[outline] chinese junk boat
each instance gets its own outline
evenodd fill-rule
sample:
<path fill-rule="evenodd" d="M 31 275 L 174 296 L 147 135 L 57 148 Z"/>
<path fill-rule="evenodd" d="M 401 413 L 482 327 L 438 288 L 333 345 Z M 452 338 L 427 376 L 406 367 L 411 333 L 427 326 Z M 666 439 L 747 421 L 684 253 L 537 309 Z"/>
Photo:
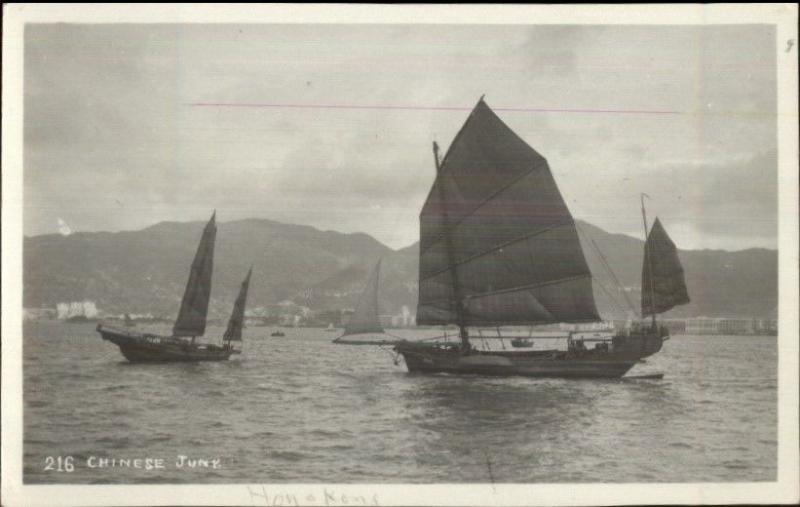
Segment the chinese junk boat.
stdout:
<path fill-rule="evenodd" d="M 125 358 L 132 362 L 191 362 L 227 360 L 232 354 L 237 354 L 241 351 L 234 348 L 232 342 L 242 340 L 242 333 L 246 300 L 252 268 L 251 268 L 242 284 L 223 338 L 223 346 L 195 343 L 195 338 L 204 335 L 211 287 L 216 229 L 214 213 L 204 230 L 192 266 L 179 313 L 171 336 L 162 336 L 98 324 L 97 330 L 103 338 L 117 345 Z"/>
<path fill-rule="evenodd" d="M 458 325 L 460 341 L 453 342 L 398 341 L 394 350 L 402 355 L 410 372 L 543 377 L 621 377 L 639 361 L 659 351 L 669 334 L 665 327 L 656 325 L 655 315 L 689 301 L 676 248 L 657 219 L 646 238 L 642 283 L 642 317 L 652 315 L 652 323 L 643 323 L 602 339 L 582 339 L 578 334 L 568 336 L 566 350 L 479 350 L 471 344 L 468 328 L 512 326 L 600 321 L 592 291 L 592 278 L 580 244 L 575 223 L 561 195 L 546 160 L 503 123 L 481 98 L 440 163 L 436 142 L 434 147 L 437 175 L 420 215 L 419 292 L 417 323 L 421 325 Z"/>

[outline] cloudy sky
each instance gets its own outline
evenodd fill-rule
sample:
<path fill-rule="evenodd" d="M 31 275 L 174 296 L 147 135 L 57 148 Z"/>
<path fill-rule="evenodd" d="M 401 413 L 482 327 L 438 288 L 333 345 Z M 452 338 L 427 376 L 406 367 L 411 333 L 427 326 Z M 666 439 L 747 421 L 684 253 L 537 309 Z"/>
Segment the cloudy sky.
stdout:
<path fill-rule="evenodd" d="M 777 247 L 777 206 L 775 42 L 773 29 L 765 25 L 701 27 L 656 26 L 208 25 L 59 25 L 27 25 L 25 39 L 25 85 L 24 234 L 56 233 L 66 225 L 72 230 L 135 230 L 163 220 L 205 220 L 216 207 L 220 221 L 260 217 L 346 232 L 365 231 L 393 248 L 407 246 L 418 239 L 418 214 L 435 174 L 430 144 L 434 139 L 446 148 L 481 94 L 506 123 L 547 159 L 573 215 L 611 231 L 642 236 L 638 193 L 649 194 L 648 213 L 658 216 L 681 248 L 718 248 Z"/>

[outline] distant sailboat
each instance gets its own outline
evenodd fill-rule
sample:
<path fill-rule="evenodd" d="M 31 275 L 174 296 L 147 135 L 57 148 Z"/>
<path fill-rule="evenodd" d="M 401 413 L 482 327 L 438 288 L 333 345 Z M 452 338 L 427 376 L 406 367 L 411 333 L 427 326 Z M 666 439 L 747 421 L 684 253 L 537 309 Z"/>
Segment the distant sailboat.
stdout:
<path fill-rule="evenodd" d="M 381 263 L 379 258 L 362 292 L 354 312 L 345 325 L 343 334 L 334 340 L 334 343 L 354 345 L 383 345 L 396 343 L 398 339 L 377 339 L 364 340 L 342 339 L 348 336 L 361 335 L 380 335 L 386 333 L 380 321 L 379 304 L 378 300 Z"/>
<path fill-rule="evenodd" d="M 440 163 L 437 143 L 433 143 L 437 175 L 420 215 L 419 290 L 417 322 L 423 325 L 458 325 L 460 343 L 410 341 L 402 340 L 394 348 L 403 357 L 410 372 L 483 374 L 503 376 L 562 377 L 620 377 L 642 359 L 659 351 L 668 335 L 666 327 L 657 327 L 654 315 L 689 301 L 675 248 L 658 220 L 647 236 L 642 293 L 642 314 L 653 315 L 652 324 L 638 326 L 605 339 L 587 339 L 569 335 L 567 350 L 492 351 L 475 349 L 470 340 L 469 328 L 511 326 L 600 321 L 592 291 L 592 278 L 578 238 L 576 226 L 544 158 L 518 136 L 480 99 Z"/>
<path fill-rule="evenodd" d="M 231 355 L 241 353 L 233 347 L 232 342 L 242 340 L 242 332 L 246 300 L 252 269 L 251 268 L 242 284 L 223 338 L 223 345 L 203 344 L 195 344 L 195 337 L 204 335 L 205 330 L 210 296 L 216 231 L 215 212 L 204 229 L 191 269 L 178 316 L 171 336 L 164 336 L 145 333 L 99 324 L 97 330 L 103 338 L 117 345 L 125 358 L 132 362 L 190 362 L 227 360 Z"/>

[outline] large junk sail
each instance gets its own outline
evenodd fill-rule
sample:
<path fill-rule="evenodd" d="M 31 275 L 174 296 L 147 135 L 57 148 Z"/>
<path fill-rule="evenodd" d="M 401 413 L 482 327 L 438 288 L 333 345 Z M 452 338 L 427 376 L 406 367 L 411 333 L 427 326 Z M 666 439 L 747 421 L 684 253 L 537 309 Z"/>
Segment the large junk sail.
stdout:
<path fill-rule="evenodd" d="M 359 334 L 374 333 L 383 333 L 384 331 L 379 319 L 378 292 L 381 260 L 378 260 L 377 264 L 372 272 L 354 312 L 348 321 L 345 327 L 343 336 Z"/>
<path fill-rule="evenodd" d="M 211 290 L 211 283 L 216 231 L 215 212 L 205 227 L 193 262 L 177 320 L 173 329 L 173 336 L 202 336 L 205 330 L 207 313 Z"/>
<path fill-rule="evenodd" d="M 591 321 L 599 320 L 592 292 L 591 275 L 580 245 L 574 221 L 557 187 L 546 160 L 519 137 L 481 100 L 455 138 L 439 168 L 436 179 L 420 214 L 420 247 L 418 323 L 425 325 L 451 324 L 481 326 Z"/>
<path fill-rule="evenodd" d="M 652 315 L 665 312 L 676 306 L 688 303 L 690 301 L 685 283 L 684 272 L 678 256 L 676 247 L 657 217 L 646 239 L 642 276 L 641 306 L 643 316 Z"/>
<path fill-rule="evenodd" d="M 246 301 L 252 269 L 251 267 L 244 281 L 242 282 L 238 296 L 235 302 L 234 307 L 225 332 L 223 336 L 223 341 L 241 341 Z"/>

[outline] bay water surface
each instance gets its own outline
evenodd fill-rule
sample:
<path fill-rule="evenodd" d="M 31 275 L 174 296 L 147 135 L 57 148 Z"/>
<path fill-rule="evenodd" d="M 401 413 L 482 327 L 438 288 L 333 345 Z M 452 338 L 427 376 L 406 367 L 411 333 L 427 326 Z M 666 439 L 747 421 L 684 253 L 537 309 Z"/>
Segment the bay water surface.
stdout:
<path fill-rule="evenodd" d="M 116 346 L 102 340 L 92 324 L 29 322 L 24 325 L 24 482 L 29 483 L 486 483 L 771 481 L 776 479 L 777 409 L 777 338 L 756 336 L 674 336 L 661 351 L 628 374 L 664 373 L 663 380 L 568 380 L 408 374 L 402 361 L 396 366 L 388 347 L 332 345 L 335 334 L 319 329 L 284 329 L 286 337 L 270 337 L 271 327 L 246 328 L 243 354 L 224 362 L 192 364 L 127 364 Z M 223 328 L 208 328 L 208 341 L 219 341 Z M 396 332 L 416 337 L 436 331 Z M 59 471 L 68 456 L 72 471 Z"/>

